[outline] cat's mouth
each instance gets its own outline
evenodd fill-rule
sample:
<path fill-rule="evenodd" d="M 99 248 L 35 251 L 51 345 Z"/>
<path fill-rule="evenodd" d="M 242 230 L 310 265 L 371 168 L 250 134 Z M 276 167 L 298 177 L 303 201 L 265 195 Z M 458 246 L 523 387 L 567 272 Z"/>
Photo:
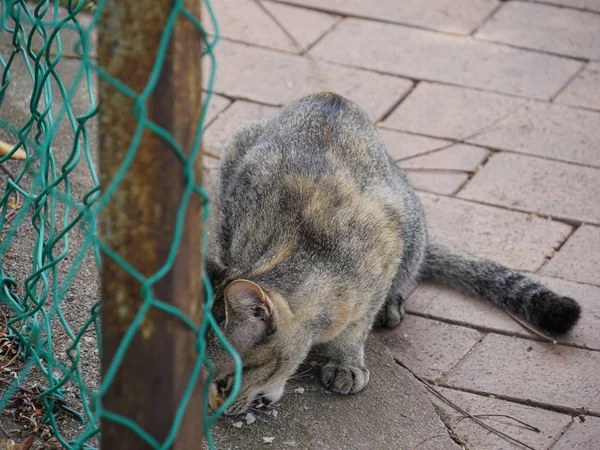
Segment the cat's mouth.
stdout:
<path fill-rule="evenodd" d="M 266 395 L 260 395 L 262 396 L 258 396 L 252 403 L 252 407 L 259 408 L 273 406 L 275 405 L 275 401 L 268 396 Z"/>

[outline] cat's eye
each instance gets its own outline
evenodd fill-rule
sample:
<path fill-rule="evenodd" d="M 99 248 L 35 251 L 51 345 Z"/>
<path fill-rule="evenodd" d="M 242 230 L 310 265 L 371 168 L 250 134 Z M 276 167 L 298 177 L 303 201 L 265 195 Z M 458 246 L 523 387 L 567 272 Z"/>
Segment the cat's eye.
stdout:
<path fill-rule="evenodd" d="M 224 377 L 223 377 L 216 381 L 216 384 L 219 391 L 222 395 L 227 395 L 231 390 L 233 383 L 233 375 L 228 375 Z"/>

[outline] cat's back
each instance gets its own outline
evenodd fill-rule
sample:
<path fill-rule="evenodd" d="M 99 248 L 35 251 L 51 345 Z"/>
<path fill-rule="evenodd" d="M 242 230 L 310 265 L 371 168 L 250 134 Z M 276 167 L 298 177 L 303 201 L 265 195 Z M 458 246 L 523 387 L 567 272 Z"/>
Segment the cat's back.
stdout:
<path fill-rule="evenodd" d="M 329 93 L 320 93 L 305 97 L 286 106 L 276 118 L 268 121 L 255 122 L 242 129 L 227 148 L 222 168 L 220 241 L 223 259 L 248 267 L 271 253 L 280 255 L 278 248 L 287 248 L 292 241 L 295 255 L 321 255 L 326 260 L 345 258 L 339 265 L 346 267 L 360 263 L 374 248 L 394 259 L 401 248 L 401 229 L 404 221 L 405 199 L 399 191 L 398 176 L 368 116 L 357 106 L 340 96 Z"/>
<path fill-rule="evenodd" d="M 278 116 L 268 121 L 255 121 L 240 130 L 226 149 L 222 164 L 221 178 L 225 183 L 241 171 L 251 170 L 256 181 L 261 175 L 271 177 L 275 173 L 279 175 L 300 173 L 323 176 L 330 174 L 341 175 L 363 188 L 375 182 L 382 182 L 391 177 L 390 161 L 373 125 L 365 112 L 352 102 L 339 95 L 327 91 L 306 96 L 285 106 Z"/>

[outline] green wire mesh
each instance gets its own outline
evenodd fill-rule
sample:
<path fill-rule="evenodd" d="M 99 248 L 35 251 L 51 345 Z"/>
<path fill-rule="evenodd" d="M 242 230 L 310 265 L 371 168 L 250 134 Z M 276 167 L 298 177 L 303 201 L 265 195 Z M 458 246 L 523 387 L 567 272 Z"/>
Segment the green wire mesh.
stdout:
<path fill-rule="evenodd" d="M 215 447 L 209 429 L 223 411 L 230 406 L 239 391 L 241 372 L 240 360 L 223 336 L 210 312 L 213 294 L 205 273 L 204 279 L 206 304 L 202 324 L 196 327 L 181 311 L 153 297 L 153 284 L 172 268 L 181 237 L 187 203 L 193 194 L 204 198 L 204 222 L 209 213 L 207 192 L 194 181 L 193 171 L 215 78 L 216 62 L 213 51 L 218 39 L 218 28 L 209 0 L 204 1 L 215 34 L 210 38 L 204 27 L 185 7 L 183 0 L 174 0 L 147 85 L 141 94 L 133 92 L 98 66 L 93 53 L 94 31 L 106 5 L 106 0 L 94 2 L 79 0 L 41 0 L 35 3 L 22 0 L 3 0 L 0 34 L 0 63 L 3 69 L 0 84 L 0 137 L 12 146 L 11 152 L 0 158 L 1 175 L 7 180 L 0 198 L 0 304 L 4 305 L 0 345 L 0 375 L 9 362 L 19 365 L 0 397 L 0 411 L 4 412 L 11 407 L 28 380 L 35 380 L 44 423 L 48 425 L 61 446 L 70 449 L 93 448 L 97 444 L 100 420 L 111 420 L 130 428 L 155 449 L 168 449 L 176 437 L 186 406 L 203 367 L 212 375 L 212 365 L 206 357 L 205 336 L 209 329 L 215 332 L 236 363 L 236 375 L 232 395 L 214 415 L 208 415 L 207 383 L 204 388 L 203 424 L 209 447 Z M 145 277 L 98 239 L 96 217 L 111 198 L 133 160 L 144 128 L 159 133 L 184 162 L 187 187 L 181 200 L 176 231 L 168 259 L 162 268 L 150 277 Z M 118 370 L 126 350 L 150 306 L 175 315 L 196 334 L 197 361 L 167 438 L 160 443 L 133 420 L 103 409 L 100 401 Z M 186 158 L 173 136 L 149 121 L 144 113 L 147 100 L 157 83 L 175 21 L 181 15 L 193 23 L 204 39 L 203 57 L 210 61 L 206 95 L 191 154 Z M 113 259 L 142 284 L 143 303 L 101 381 L 86 369 L 92 358 L 98 363 L 102 350 L 100 344 L 100 293 L 91 294 L 91 306 L 85 320 L 75 323 L 69 318 L 68 310 L 74 308 L 68 297 L 79 281 L 79 274 L 88 266 L 100 271 L 100 252 Z M 111 185 L 100 191 L 95 164 L 95 141 L 94 122 L 100 112 L 93 88 L 98 77 L 135 100 L 131 113 L 139 123 L 125 159 Z M 31 86 L 25 100 L 29 108 L 23 120 L 18 120 L 5 108 L 7 97 L 23 94 L 23 83 L 28 75 Z M 15 268 L 10 251 L 30 239 L 30 253 L 19 257 L 27 262 L 25 273 L 10 273 L 7 267 Z M 79 422 L 75 433 L 64 431 L 65 415 Z M 83 172 L 92 182 L 91 188 L 82 193 L 78 182 Z M 74 64 L 75 76 L 67 78 L 63 69 Z M 24 161 L 9 160 L 18 151 L 25 151 Z M 70 136 L 69 145 L 63 151 L 65 129 Z M 85 345 L 91 341 L 95 351 L 93 355 Z M 86 108 L 79 107 L 82 97 L 86 99 Z M 74 235 L 82 236 L 76 246 Z M 201 252 L 207 252 L 205 239 Z M 17 67 L 23 68 L 17 77 Z"/>

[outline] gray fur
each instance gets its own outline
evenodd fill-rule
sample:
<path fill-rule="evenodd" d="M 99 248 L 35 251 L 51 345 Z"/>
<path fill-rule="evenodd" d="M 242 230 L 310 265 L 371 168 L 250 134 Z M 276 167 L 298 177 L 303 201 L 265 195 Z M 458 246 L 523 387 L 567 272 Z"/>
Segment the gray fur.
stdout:
<path fill-rule="evenodd" d="M 219 304 L 241 301 L 264 312 L 272 307 L 279 310 L 277 318 L 265 317 L 273 331 L 259 340 L 254 350 L 244 350 L 243 359 L 253 360 L 252 367 L 273 364 L 273 354 L 281 360 L 265 376 L 247 370 L 243 393 L 231 412 L 240 413 L 280 377 L 284 370 L 293 371 L 314 344 L 323 344 L 327 360 L 321 372 L 322 382 L 333 391 L 345 394 L 359 392 L 369 381 L 369 371 L 364 365 L 363 348 L 367 335 L 374 323 L 391 328 L 398 325 L 404 316 L 403 299 L 410 286 L 421 278 L 448 284 L 464 292 L 485 298 L 550 332 L 562 332 L 573 326 L 579 316 L 579 307 L 573 300 L 559 297 L 540 285 L 500 265 L 454 252 L 428 239 L 422 208 L 403 171 L 391 160 L 368 117 L 358 106 L 335 94 L 317 93 L 288 104 L 273 120 L 251 122 L 237 132 L 225 149 L 221 170 L 220 208 L 217 229 L 218 262 L 210 261 L 209 274 L 215 285 L 216 307 L 227 332 L 236 337 L 249 332 L 243 329 L 232 330 Z M 245 294 L 243 283 L 239 298 L 228 298 L 224 291 L 232 280 L 250 280 Z M 217 378 L 227 376 L 227 370 L 217 368 Z M 249 321 L 256 323 L 256 317 L 248 313 Z"/>

